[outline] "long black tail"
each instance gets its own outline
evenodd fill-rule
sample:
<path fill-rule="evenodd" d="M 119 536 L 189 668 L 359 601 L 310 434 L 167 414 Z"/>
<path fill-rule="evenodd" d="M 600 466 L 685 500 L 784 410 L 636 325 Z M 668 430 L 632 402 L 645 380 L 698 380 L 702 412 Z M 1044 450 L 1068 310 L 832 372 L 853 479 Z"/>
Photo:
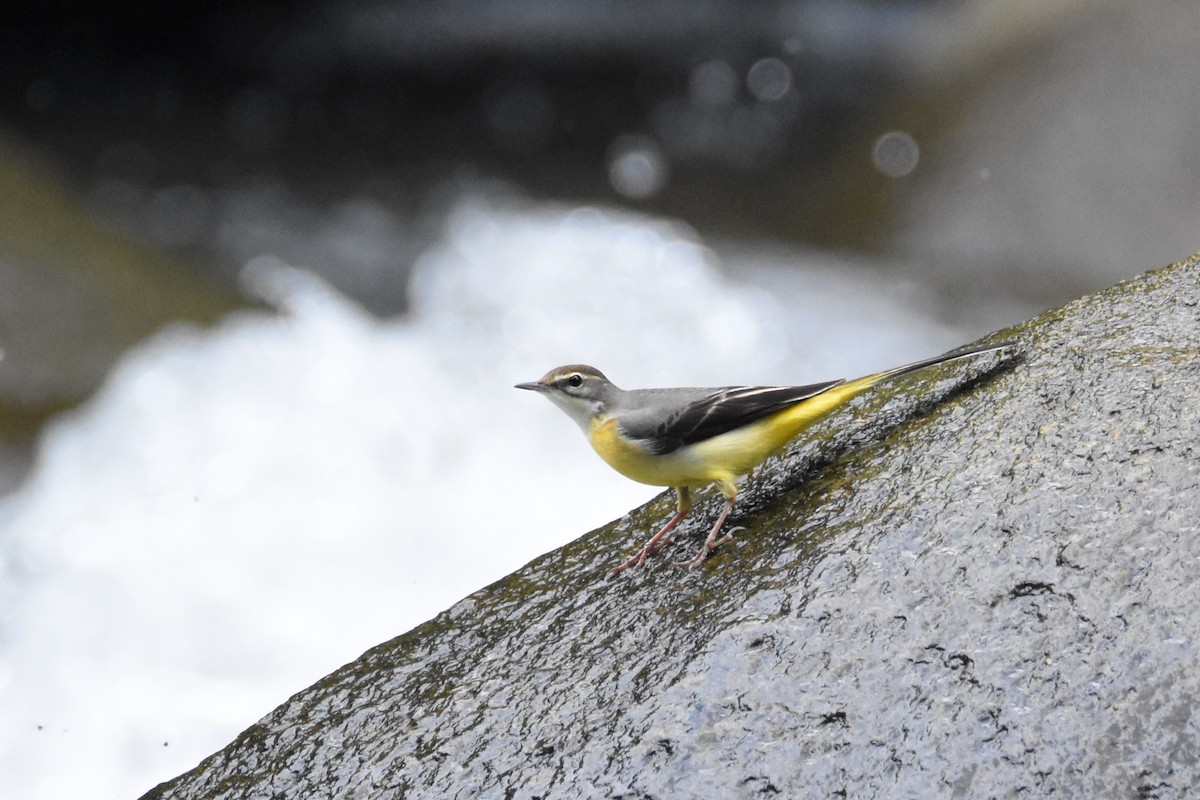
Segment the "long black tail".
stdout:
<path fill-rule="evenodd" d="M 1007 350 L 1012 350 L 1014 355 L 1020 352 L 1019 342 L 1015 340 L 1008 340 L 1002 342 L 956 350 L 879 373 L 876 377 L 881 380 L 913 372 L 943 363 L 986 353 Z"/>

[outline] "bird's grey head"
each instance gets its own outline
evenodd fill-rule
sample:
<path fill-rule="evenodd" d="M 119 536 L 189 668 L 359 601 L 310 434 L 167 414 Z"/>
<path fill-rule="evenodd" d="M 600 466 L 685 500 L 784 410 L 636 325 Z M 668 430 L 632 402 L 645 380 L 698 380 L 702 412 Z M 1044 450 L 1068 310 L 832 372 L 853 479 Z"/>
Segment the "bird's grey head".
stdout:
<path fill-rule="evenodd" d="M 544 395 L 571 417 L 586 432 L 592 419 L 604 413 L 615 392 L 620 392 L 597 368 L 586 365 L 574 364 L 553 369 L 536 382 L 520 383 L 514 387 L 538 392 Z"/>

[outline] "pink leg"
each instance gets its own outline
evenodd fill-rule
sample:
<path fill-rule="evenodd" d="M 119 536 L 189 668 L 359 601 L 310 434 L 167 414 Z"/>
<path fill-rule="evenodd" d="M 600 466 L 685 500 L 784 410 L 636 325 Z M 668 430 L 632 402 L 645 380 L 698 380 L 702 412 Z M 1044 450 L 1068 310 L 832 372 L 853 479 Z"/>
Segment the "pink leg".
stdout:
<path fill-rule="evenodd" d="M 656 553 L 668 544 L 670 540 L 668 535 L 686 515 L 687 511 L 680 511 L 663 528 L 650 539 L 638 553 L 618 566 L 611 570 L 610 574 L 616 574 L 631 566 L 642 567 L 647 557 Z"/>
<path fill-rule="evenodd" d="M 658 552 L 670 542 L 670 534 L 689 512 L 691 507 L 690 496 L 687 489 L 676 489 L 677 495 L 677 512 L 667 524 L 652 537 L 646 543 L 638 553 L 610 571 L 610 575 L 614 575 L 631 566 L 641 568 L 648 557 Z"/>
<path fill-rule="evenodd" d="M 704 544 L 692 559 L 682 562 L 676 562 L 677 566 L 693 568 L 701 564 L 710 552 L 733 539 L 732 534 L 727 534 L 718 540 L 717 537 L 720 530 L 727 517 L 734 507 L 736 496 L 728 498 L 725 505 Z"/>

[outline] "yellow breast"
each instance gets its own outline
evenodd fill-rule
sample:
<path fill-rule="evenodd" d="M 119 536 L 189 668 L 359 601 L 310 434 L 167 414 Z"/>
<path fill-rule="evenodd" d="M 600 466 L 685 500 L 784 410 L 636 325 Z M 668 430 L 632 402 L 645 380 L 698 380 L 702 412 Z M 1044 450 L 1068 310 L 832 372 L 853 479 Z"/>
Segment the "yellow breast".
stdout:
<path fill-rule="evenodd" d="M 615 419 L 610 417 L 596 420 L 590 426 L 588 437 L 593 449 L 614 469 L 630 479 L 650 485 L 673 487 L 701 487 L 715 482 L 727 485 L 754 467 L 778 448 L 774 443 L 780 436 L 771 434 L 770 427 L 765 420 L 662 455 L 650 453 L 641 446 L 622 437 Z"/>
<path fill-rule="evenodd" d="M 588 440 L 598 455 L 615 470 L 633 480 L 651 485 L 668 486 L 679 485 L 672 482 L 676 475 L 664 469 L 666 457 L 650 453 L 640 446 L 620 435 L 616 418 L 611 416 L 599 416 L 592 420 L 587 431 Z"/>

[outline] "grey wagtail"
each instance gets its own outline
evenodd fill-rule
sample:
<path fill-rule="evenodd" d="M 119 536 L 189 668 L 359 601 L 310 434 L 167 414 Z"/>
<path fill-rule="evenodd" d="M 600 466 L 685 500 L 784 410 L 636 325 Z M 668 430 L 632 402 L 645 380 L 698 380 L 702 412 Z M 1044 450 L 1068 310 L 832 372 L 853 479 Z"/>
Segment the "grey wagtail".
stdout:
<path fill-rule="evenodd" d="M 569 415 L 582 429 L 593 449 L 617 472 L 640 483 L 673 488 L 677 496 L 677 513 L 633 556 L 612 570 L 614 574 L 630 566 L 641 567 L 647 558 L 668 545 L 671 533 L 692 508 L 690 490 L 716 483 L 726 502 L 705 542 L 694 557 L 677 565 L 695 568 L 712 550 L 732 539 L 730 534 L 717 538 L 737 499 L 738 489 L 735 482 L 821 418 L 882 381 L 950 361 L 1014 347 L 1013 341 L 960 350 L 849 381 L 837 380 L 803 386 L 737 386 L 714 388 L 619 389 L 593 366 L 569 365 L 551 370 L 538 381 L 516 384 L 516 388 L 538 391 Z"/>

